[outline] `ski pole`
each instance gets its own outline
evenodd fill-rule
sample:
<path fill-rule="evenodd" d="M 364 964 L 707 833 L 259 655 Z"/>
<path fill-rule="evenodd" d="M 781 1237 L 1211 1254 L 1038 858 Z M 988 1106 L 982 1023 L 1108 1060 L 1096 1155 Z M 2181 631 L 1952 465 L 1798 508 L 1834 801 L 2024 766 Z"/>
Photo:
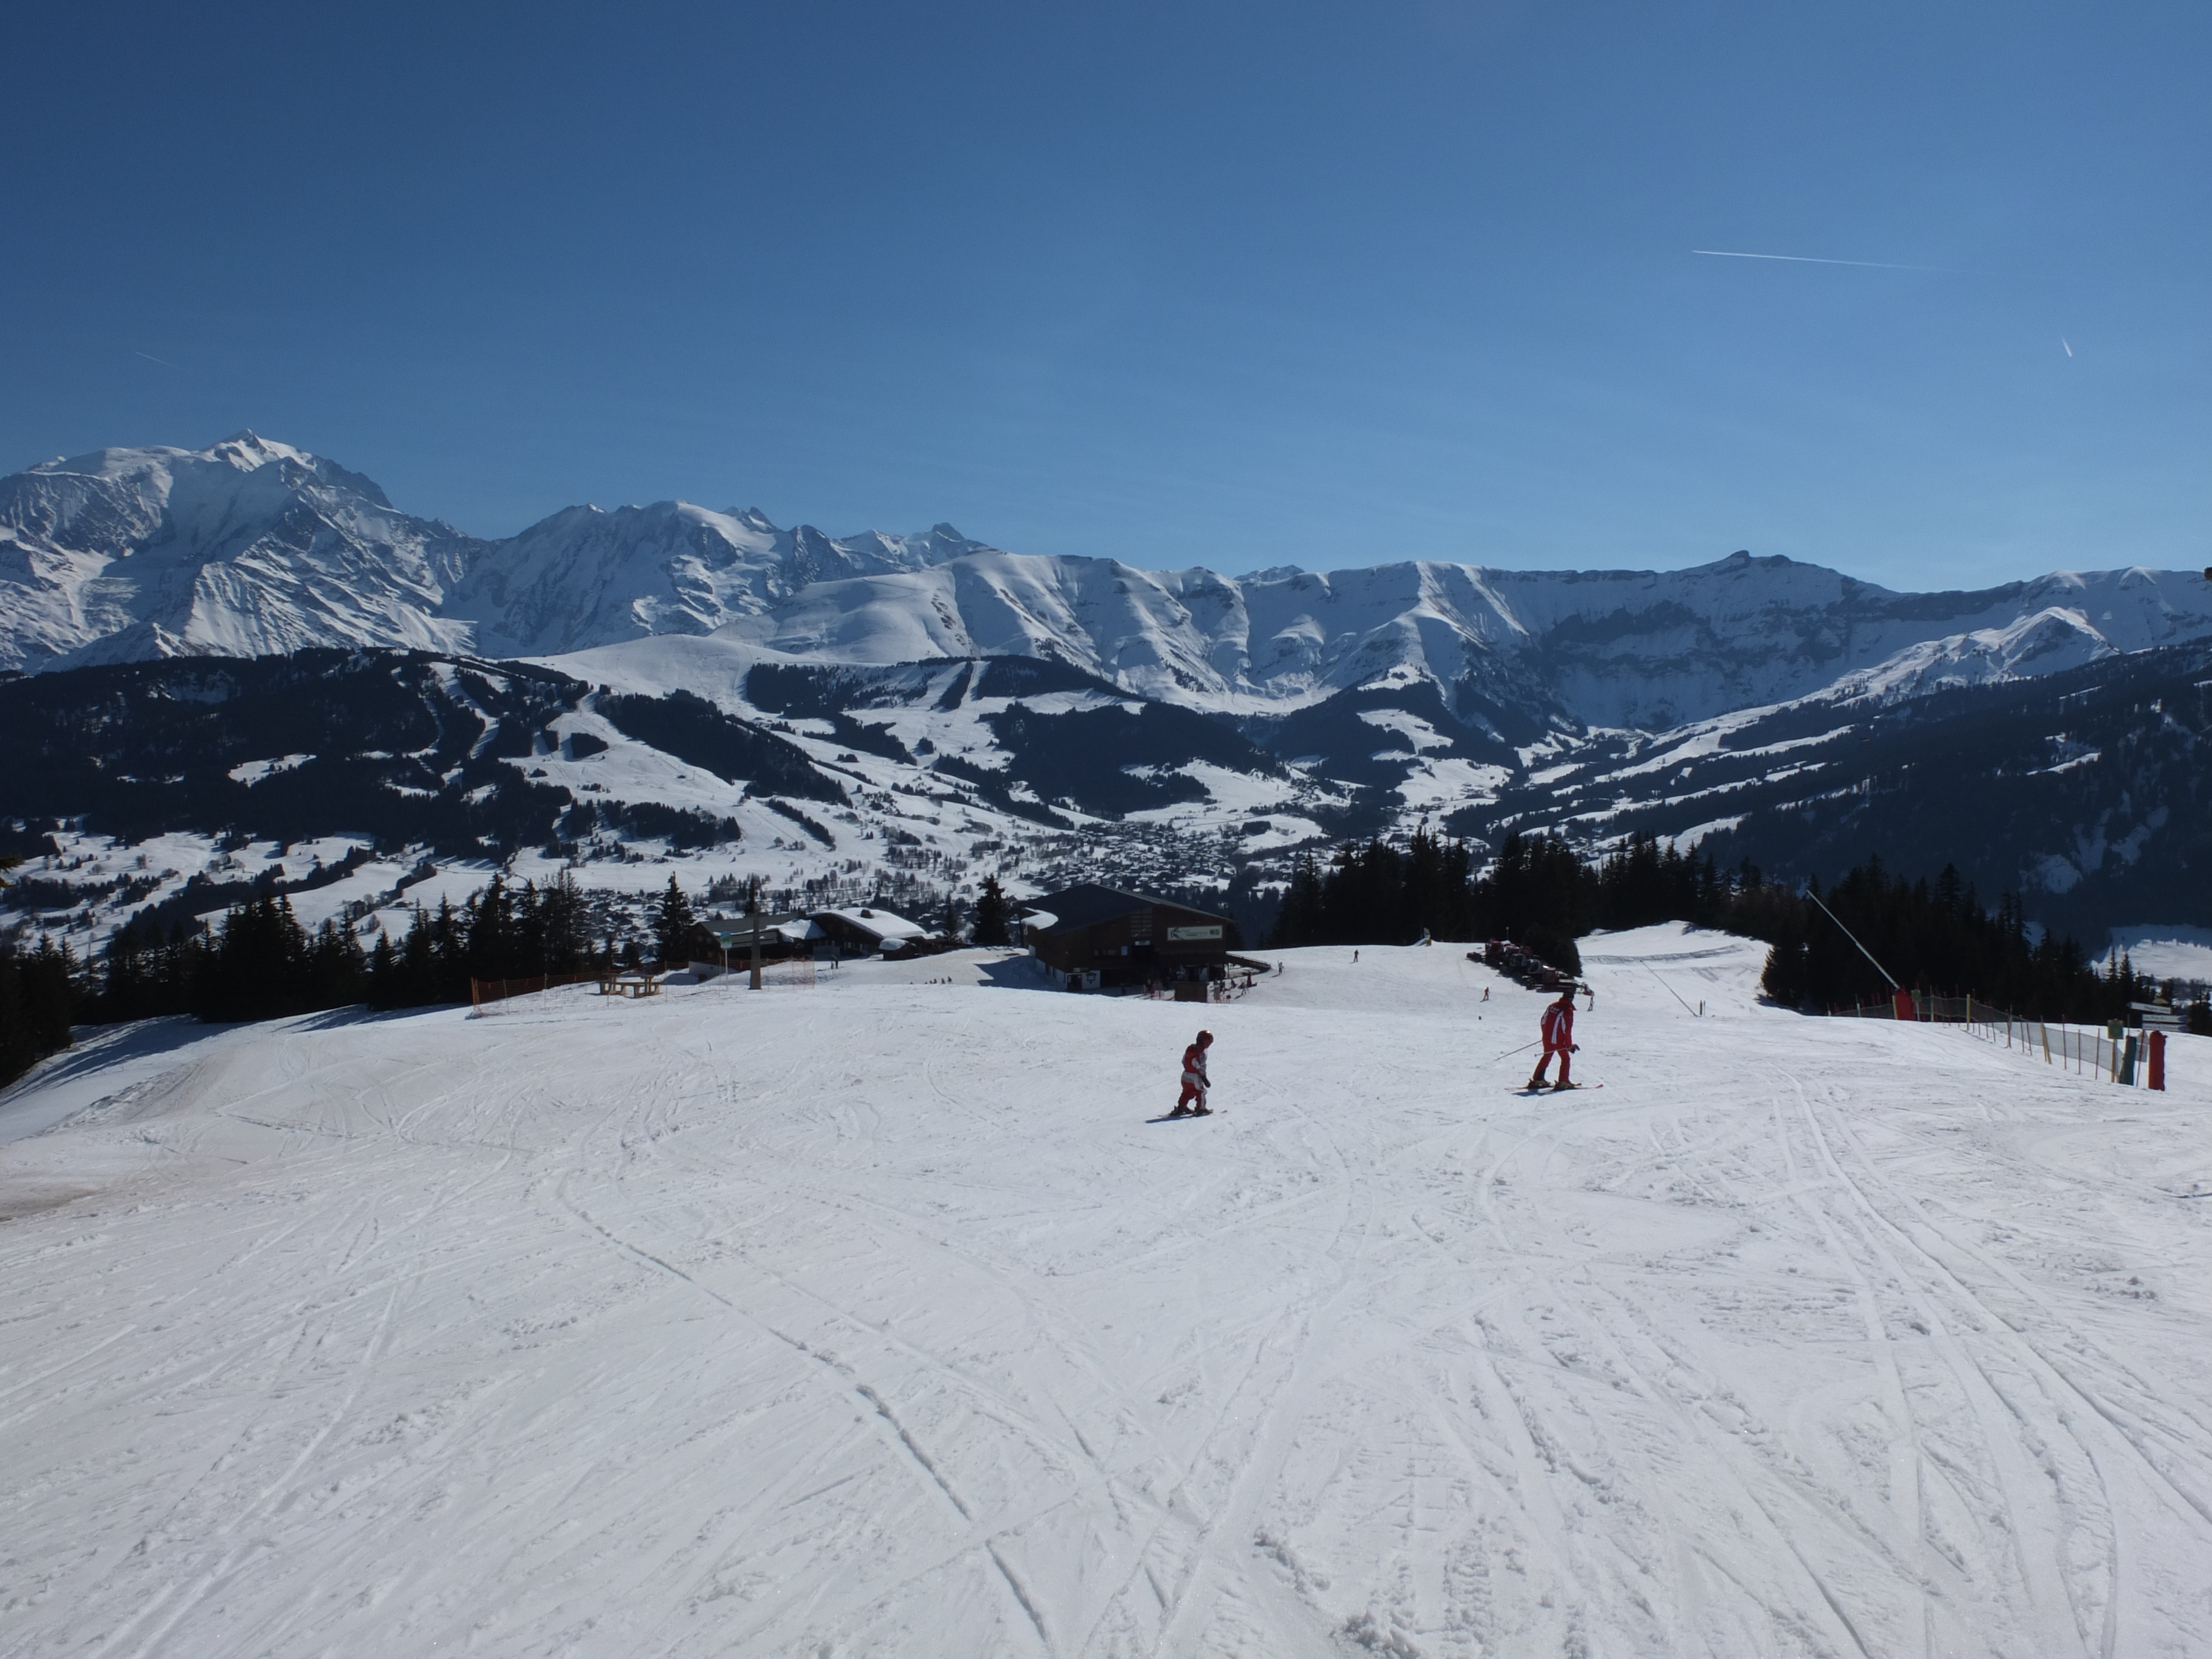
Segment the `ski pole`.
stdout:
<path fill-rule="evenodd" d="M 1493 1064 L 1497 1061 L 1524 1051 L 1528 1048 L 1539 1046 L 1541 1039 L 1526 1043 L 1494 1057 L 1492 1060 L 1486 1063 Z"/>

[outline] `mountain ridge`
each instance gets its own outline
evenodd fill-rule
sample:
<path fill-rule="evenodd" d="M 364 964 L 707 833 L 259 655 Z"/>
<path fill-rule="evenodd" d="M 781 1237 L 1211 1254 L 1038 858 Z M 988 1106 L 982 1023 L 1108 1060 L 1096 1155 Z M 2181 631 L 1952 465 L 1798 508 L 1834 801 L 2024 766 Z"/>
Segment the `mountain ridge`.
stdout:
<path fill-rule="evenodd" d="M 321 645 L 521 655 L 573 649 L 665 632 L 703 633 L 821 580 L 921 566 L 982 548 L 944 523 L 912 537 L 873 532 L 837 539 L 806 526 L 781 531 L 754 508 L 719 513 L 683 502 L 562 508 L 514 537 L 490 541 L 398 510 L 374 481 L 329 460 L 246 430 L 199 451 L 167 447 L 114 447 L 51 459 L 0 479 L 0 669 L 31 672 L 173 656 L 283 654 Z"/>
<path fill-rule="evenodd" d="M 1144 696 L 1237 717 L 1280 714 L 1405 672 L 1436 683 L 1454 717 L 1477 729 L 1658 730 L 1813 695 L 1889 695 L 2030 676 L 2118 653 L 2212 637 L 2212 584 L 2142 567 L 2051 574 L 1982 589 L 1904 594 L 1819 565 L 1741 551 L 1684 570 L 1518 571 L 1438 561 L 1402 561 L 1322 572 L 1282 566 L 1236 578 L 1200 567 L 1154 571 L 1122 558 L 1018 554 L 967 538 L 945 523 L 915 535 L 779 528 L 756 509 L 720 512 L 680 501 L 562 508 L 512 538 L 488 541 L 398 510 L 374 482 L 307 452 L 246 432 L 205 449 L 104 449 L 0 478 L 0 667 L 27 671 L 189 654 L 277 655 L 313 646 L 380 647 L 554 661 L 686 635 L 766 659 L 867 664 L 997 655 L 1054 657 Z"/>

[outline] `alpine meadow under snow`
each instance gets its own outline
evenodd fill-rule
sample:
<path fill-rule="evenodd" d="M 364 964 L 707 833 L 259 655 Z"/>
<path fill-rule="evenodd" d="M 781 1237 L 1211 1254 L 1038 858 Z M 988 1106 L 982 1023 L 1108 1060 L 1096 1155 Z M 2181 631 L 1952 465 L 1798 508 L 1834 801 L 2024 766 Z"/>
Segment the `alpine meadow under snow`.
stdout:
<path fill-rule="evenodd" d="M 859 965 L 757 994 L 717 981 L 638 1004 L 556 990 L 501 1013 L 109 1029 L 1 1097 L 0 1411 L 0 1646 L 27 1655 L 1255 1655 L 2175 1656 L 2206 1652 L 2212 1607 L 2212 1039 L 2176 1039 L 2169 1094 L 2122 1090 L 1953 1028 L 1800 1018 L 1756 1000 L 1760 946 L 1671 925 L 1589 939 L 1578 1094 L 1519 1096 L 1540 1001 L 1448 948 L 1294 951 L 1242 1002 L 1209 1007 L 1041 993 L 1028 960 L 1004 951 Z M 1215 1117 L 1165 1123 L 1178 1054 L 1199 1018 L 1214 1028 Z"/>

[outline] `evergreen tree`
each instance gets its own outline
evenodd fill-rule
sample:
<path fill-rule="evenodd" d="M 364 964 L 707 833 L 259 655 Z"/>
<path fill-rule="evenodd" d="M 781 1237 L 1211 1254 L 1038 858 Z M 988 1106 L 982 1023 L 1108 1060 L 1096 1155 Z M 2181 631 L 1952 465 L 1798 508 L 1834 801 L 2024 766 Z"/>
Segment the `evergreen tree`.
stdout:
<path fill-rule="evenodd" d="M 418 902 L 413 908 L 405 936 L 396 948 L 387 939 L 381 939 L 372 958 L 369 976 L 369 1001 L 378 1008 L 397 1008 L 467 1000 L 467 968 L 463 951 L 460 921 L 448 899 L 442 899 L 434 915 Z"/>
<path fill-rule="evenodd" d="M 601 959 L 585 930 L 586 904 L 568 871 L 542 888 L 527 882 L 518 893 L 497 876 L 457 909 L 446 899 L 434 915 L 416 905 L 404 941 L 397 945 L 381 937 L 365 969 L 373 1006 L 388 1008 L 469 1000 L 471 978 L 487 981 L 568 977 L 612 962 L 613 941 Z"/>
<path fill-rule="evenodd" d="M 542 972 L 555 975 L 582 973 L 589 968 L 591 951 L 586 927 L 586 904 L 572 874 L 564 868 L 539 895 L 534 915 L 536 948 Z"/>
<path fill-rule="evenodd" d="M 150 954 L 142 945 L 132 928 L 119 927 L 109 940 L 103 962 L 101 1004 L 103 1012 L 120 1020 L 144 1017 L 138 1012 L 149 1000 Z"/>
<path fill-rule="evenodd" d="M 1423 826 L 1415 830 L 1403 851 L 1378 837 L 1362 846 L 1346 844 L 1334 854 L 1325 873 L 1311 854 L 1302 854 L 1294 867 L 1267 944 L 1275 947 L 1328 944 L 1407 944 L 1426 934 L 1439 939 L 1468 939 L 1478 936 L 1478 899 L 1470 880 L 1472 857 L 1465 843 L 1435 837 Z"/>
<path fill-rule="evenodd" d="M 672 873 L 666 888 L 655 908 L 653 928 L 659 963 L 665 968 L 677 967 L 688 959 L 688 946 L 690 935 L 696 926 L 696 917 L 675 874 Z"/>
<path fill-rule="evenodd" d="M 194 1012 L 204 977 L 209 970 L 210 945 L 203 924 L 196 921 L 173 922 L 165 939 L 151 920 L 125 925 L 112 934 L 102 957 L 96 994 L 88 999 L 83 1018 L 95 1023 L 135 1020 Z"/>
<path fill-rule="evenodd" d="M 1599 884 L 1597 876 L 1563 841 L 1547 836 L 1527 837 L 1509 834 L 1481 884 L 1481 904 L 1487 937 L 1508 938 L 1538 949 L 1531 931 L 1541 930 L 1556 951 L 1560 940 L 1570 942 L 1597 926 Z"/>
<path fill-rule="evenodd" d="M 43 935 L 34 952 L 21 953 L 12 942 L 0 945 L 0 1084 L 15 1079 L 44 1056 L 68 1048 L 78 998 L 76 960 L 65 942 L 59 945 Z"/>
<path fill-rule="evenodd" d="M 1004 945 L 1010 943 L 1011 907 L 996 874 L 985 876 L 974 909 L 972 939 L 976 945 Z"/>
<path fill-rule="evenodd" d="M 1662 848 L 1654 835 L 1634 834 L 1601 864 L 1596 872 L 1595 925 L 1610 930 L 1640 927 L 1667 920 L 1711 921 L 1717 915 L 1723 883 L 1709 859 L 1702 861 L 1671 845 Z"/>
<path fill-rule="evenodd" d="M 1267 943 L 1270 948 L 1290 948 L 1322 942 L 1324 911 L 1324 882 L 1319 866 L 1311 851 L 1301 853 L 1294 866 L 1273 929 Z"/>
<path fill-rule="evenodd" d="M 205 1021 L 221 1023 L 281 1017 L 307 1011 L 304 976 L 307 941 L 287 898 L 264 895 L 229 908 L 216 933 L 202 972 L 194 978 L 192 1011 Z"/>
<path fill-rule="evenodd" d="M 500 875 L 495 873 L 486 888 L 470 896 L 464 907 L 466 971 L 471 977 L 485 980 L 501 979 L 515 975 L 521 960 L 521 939 L 514 902 Z"/>
<path fill-rule="evenodd" d="M 380 927 L 376 943 L 370 953 L 368 969 L 371 1004 L 379 1007 L 393 1006 L 385 1000 L 386 992 L 397 982 L 397 955 L 386 933 Z"/>
<path fill-rule="evenodd" d="M 303 1006 L 309 1011 L 350 1006 L 364 1000 L 368 991 L 368 963 L 357 936 L 333 919 L 325 919 L 309 942 L 305 955 Z"/>
<path fill-rule="evenodd" d="M 544 968 L 546 945 L 544 928 L 546 919 L 545 899 L 534 881 L 526 880 L 514 905 L 514 946 L 510 960 L 520 965 L 523 975 L 547 971 Z"/>

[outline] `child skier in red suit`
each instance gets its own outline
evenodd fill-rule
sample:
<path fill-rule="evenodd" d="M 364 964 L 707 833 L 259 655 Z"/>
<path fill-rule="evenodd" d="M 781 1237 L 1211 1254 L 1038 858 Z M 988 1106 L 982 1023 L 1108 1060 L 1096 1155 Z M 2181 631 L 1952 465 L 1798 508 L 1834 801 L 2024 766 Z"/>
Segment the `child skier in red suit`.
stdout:
<path fill-rule="evenodd" d="M 1576 1047 L 1571 1041 L 1574 1016 L 1574 988 L 1571 985 L 1562 992 L 1557 1000 L 1544 1009 L 1540 1028 L 1544 1050 L 1527 1087 L 1531 1091 L 1544 1087 L 1547 1069 L 1553 1054 L 1557 1054 L 1560 1062 L 1559 1081 L 1552 1086 L 1557 1091 L 1573 1088 L 1570 1075 L 1571 1056 Z"/>
<path fill-rule="evenodd" d="M 1206 1056 L 1214 1038 L 1210 1031 L 1201 1030 L 1182 1054 L 1182 1093 L 1170 1116 L 1210 1115 L 1210 1109 L 1206 1103 L 1206 1092 L 1210 1085 L 1206 1066 Z"/>

